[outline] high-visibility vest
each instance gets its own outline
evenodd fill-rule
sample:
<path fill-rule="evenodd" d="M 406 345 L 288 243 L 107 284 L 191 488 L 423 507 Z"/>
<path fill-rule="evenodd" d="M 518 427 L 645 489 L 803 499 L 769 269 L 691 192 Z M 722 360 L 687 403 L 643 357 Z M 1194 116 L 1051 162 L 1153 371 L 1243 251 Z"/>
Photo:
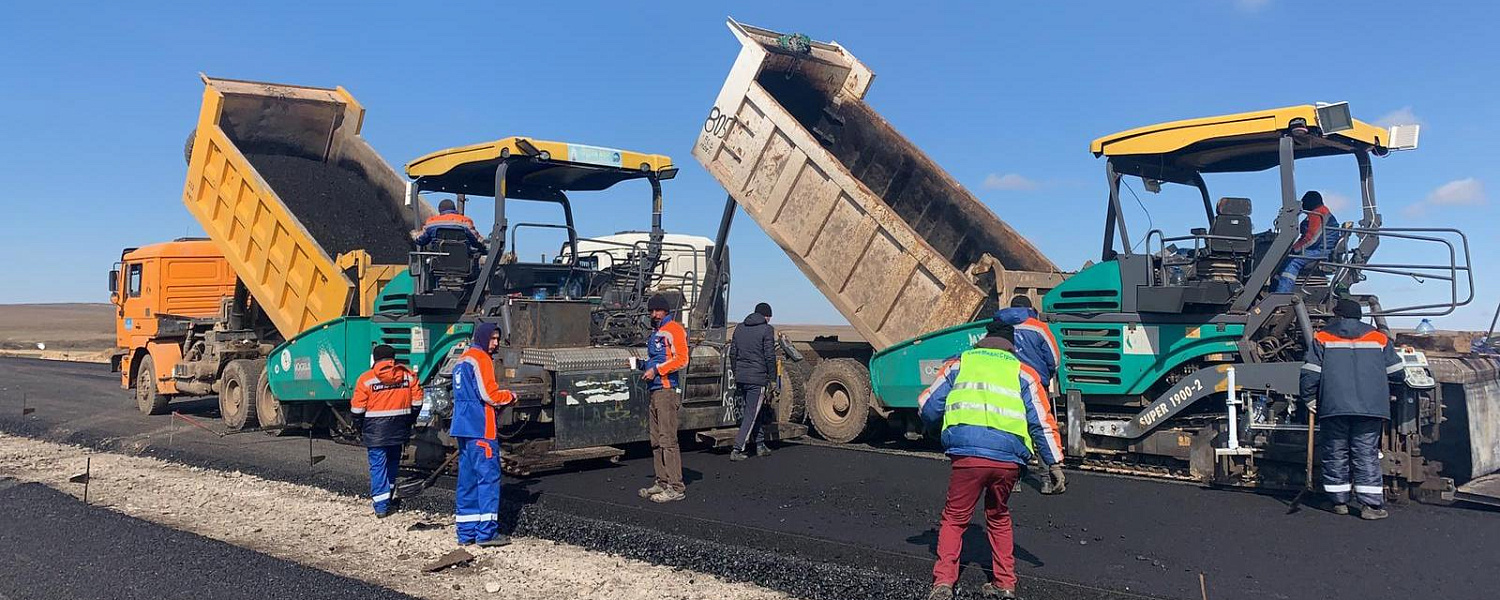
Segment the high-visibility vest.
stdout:
<path fill-rule="evenodd" d="M 1035 449 L 1031 438 L 1019 381 L 1020 361 L 1010 352 L 997 349 L 975 348 L 961 354 L 958 373 L 953 389 L 947 396 L 943 424 L 944 429 L 958 425 L 978 426 L 1013 434 L 1021 438 L 1034 454 Z"/>

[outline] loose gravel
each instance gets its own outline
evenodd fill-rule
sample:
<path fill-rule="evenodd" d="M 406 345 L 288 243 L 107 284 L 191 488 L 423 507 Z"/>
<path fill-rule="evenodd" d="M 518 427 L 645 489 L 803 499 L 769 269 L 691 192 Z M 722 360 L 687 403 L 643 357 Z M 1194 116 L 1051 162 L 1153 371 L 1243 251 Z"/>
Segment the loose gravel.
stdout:
<path fill-rule="evenodd" d="M 246 154 L 246 157 L 312 236 L 332 258 L 355 249 L 365 249 L 376 264 L 406 264 L 412 247 L 409 236 L 410 225 L 401 218 L 366 177 L 355 171 L 336 165 L 301 157 L 271 154 Z"/>

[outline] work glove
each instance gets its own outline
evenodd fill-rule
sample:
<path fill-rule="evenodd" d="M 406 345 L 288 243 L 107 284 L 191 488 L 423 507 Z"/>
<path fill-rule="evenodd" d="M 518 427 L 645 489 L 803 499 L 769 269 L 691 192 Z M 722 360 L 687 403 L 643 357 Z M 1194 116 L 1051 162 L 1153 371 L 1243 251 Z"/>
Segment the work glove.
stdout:
<path fill-rule="evenodd" d="M 353 435 L 357 437 L 360 437 L 362 433 L 365 417 L 362 415 L 353 415 L 351 420 Z"/>
<path fill-rule="evenodd" d="M 1317 413 L 1317 402 L 1316 398 L 1312 398 L 1304 401 L 1304 404 L 1307 410 L 1311 413 Z"/>
<path fill-rule="evenodd" d="M 1066 478 L 1061 464 L 1055 464 L 1047 467 L 1039 476 L 1042 483 L 1041 493 L 1048 495 L 1059 495 L 1065 493 L 1066 489 Z"/>

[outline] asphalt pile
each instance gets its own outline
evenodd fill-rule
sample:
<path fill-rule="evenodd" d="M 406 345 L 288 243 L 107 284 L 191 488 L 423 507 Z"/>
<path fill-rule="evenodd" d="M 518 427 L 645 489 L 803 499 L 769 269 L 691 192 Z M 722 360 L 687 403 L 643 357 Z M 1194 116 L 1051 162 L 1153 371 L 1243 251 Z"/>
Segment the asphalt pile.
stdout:
<path fill-rule="evenodd" d="M 297 156 L 270 154 L 246 154 L 246 157 L 312 236 L 332 258 L 355 249 L 365 249 L 376 264 L 406 264 L 412 247 L 408 233 L 409 226 L 381 196 L 376 186 L 360 173 L 340 166 Z"/>

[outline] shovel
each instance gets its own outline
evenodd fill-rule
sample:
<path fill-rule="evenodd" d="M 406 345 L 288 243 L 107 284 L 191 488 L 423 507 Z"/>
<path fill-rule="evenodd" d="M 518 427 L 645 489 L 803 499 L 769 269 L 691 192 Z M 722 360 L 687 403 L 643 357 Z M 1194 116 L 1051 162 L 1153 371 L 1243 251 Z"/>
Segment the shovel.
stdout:
<path fill-rule="evenodd" d="M 1303 500 L 1313 489 L 1314 449 L 1314 439 L 1316 427 L 1316 412 L 1310 410 L 1308 414 L 1308 428 L 1306 452 L 1306 471 L 1304 487 L 1293 500 L 1287 515 L 1298 511 Z"/>
<path fill-rule="evenodd" d="M 412 478 L 400 483 L 395 486 L 397 498 L 410 498 L 420 495 L 426 488 L 430 487 L 443 472 L 452 465 L 460 453 L 455 451 L 434 471 L 424 479 Z"/>

